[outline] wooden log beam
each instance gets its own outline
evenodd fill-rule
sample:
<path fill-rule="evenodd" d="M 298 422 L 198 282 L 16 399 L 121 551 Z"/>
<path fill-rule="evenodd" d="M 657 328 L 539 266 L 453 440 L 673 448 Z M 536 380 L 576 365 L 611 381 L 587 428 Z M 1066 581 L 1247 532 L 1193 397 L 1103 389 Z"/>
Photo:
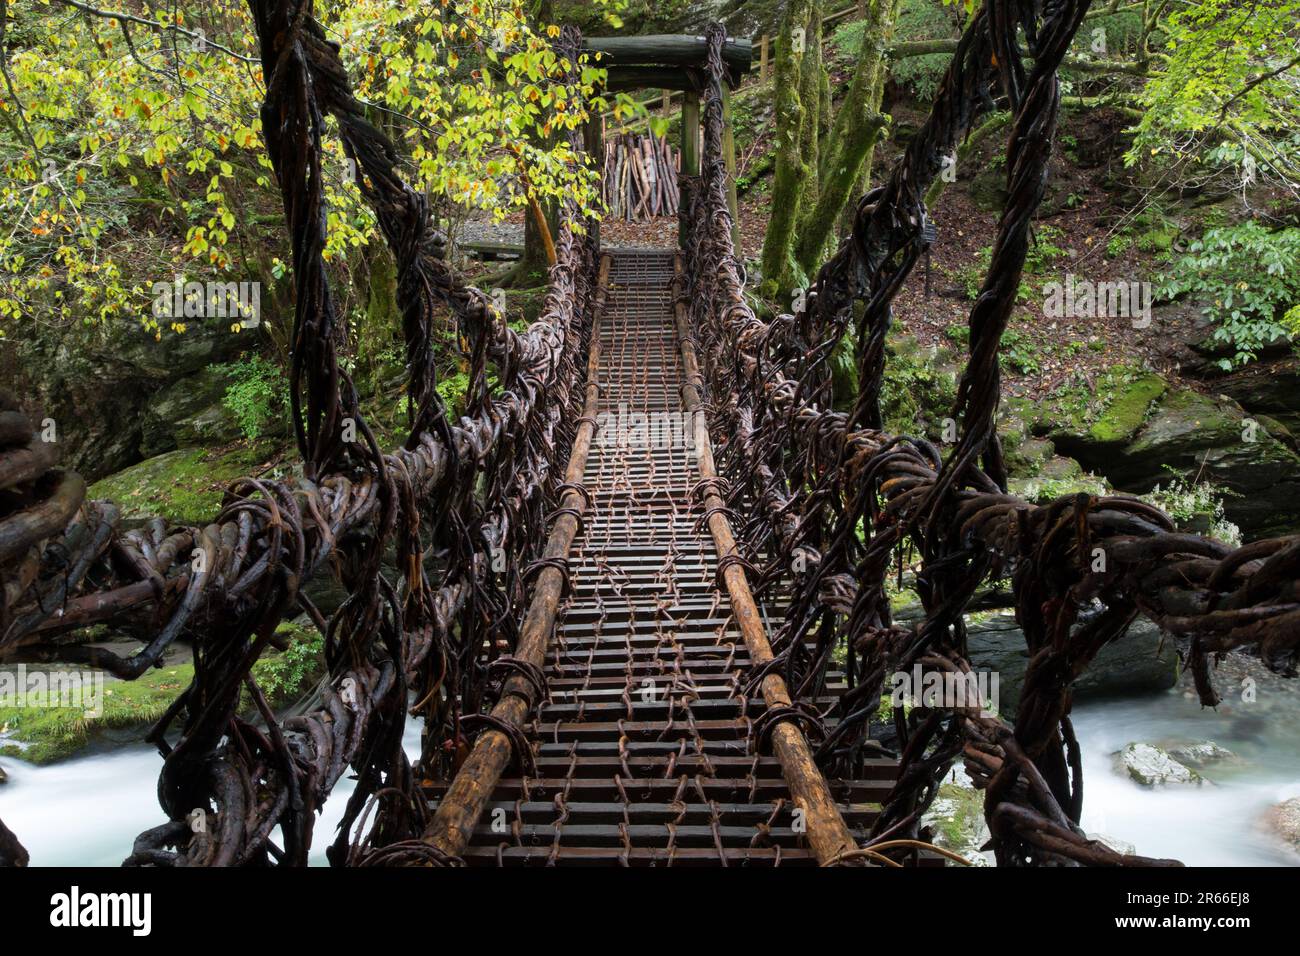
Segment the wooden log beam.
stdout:
<path fill-rule="evenodd" d="M 648 35 L 620 37 L 597 37 L 585 38 L 583 52 L 601 55 L 595 58 L 597 65 L 607 68 L 616 65 L 643 65 L 703 67 L 707 56 L 707 39 L 703 36 L 677 35 Z M 751 68 L 752 46 L 750 39 L 730 38 L 723 46 L 723 61 L 735 77 L 744 76 Z"/>
<path fill-rule="evenodd" d="M 614 65 L 607 69 L 604 90 L 611 93 L 624 92 L 646 88 L 657 88 L 663 90 L 701 92 L 705 83 L 701 70 L 692 67 L 637 65 Z M 655 102 L 648 99 L 647 104 Z"/>
<path fill-rule="evenodd" d="M 841 815 L 825 778 L 815 762 L 813 752 L 799 724 L 787 719 L 775 725 L 772 732 L 773 749 L 796 807 L 803 810 L 808 841 L 820 863 L 828 864 L 858 849 L 855 839 Z M 701 480 L 718 478 L 705 418 L 701 411 L 704 382 L 689 327 L 685 302 L 680 296 L 675 299 L 675 320 L 684 369 L 682 398 L 686 411 L 695 419 L 695 446 Z M 732 562 L 723 573 L 734 617 L 755 667 L 761 666 L 774 656 L 743 568 Z M 740 552 L 725 512 L 726 502 L 713 489 L 704 496 L 703 510 L 711 513 L 708 524 L 719 560 Z M 760 685 L 763 698 L 769 708 L 788 707 L 793 701 L 783 677 L 769 672 Z M 676 287 L 684 277 L 683 255 L 675 256 Z"/>
<path fill-rule="evenodd" d="M 421 839 L 450 856 L 461 856 L 497 784 L 513 757 L 510 738 L 500 730 L 489 728 L 479 733 L 472 751 L 456 775 Z M 599 396 L 600 325 L 608 283 L 610 259 L 607 254 L 601 258 L 594 303 L 583 417 L 578 429 L 564 477 L 566 483 L 580 486 L 596 426 Z M 513 657 L 542 669 L 565 588 L 566 573 L 549 564 L 540 571 Z M 542 555 L 544 560 L 566 560 L 586 507 L 585 497 L 569 490 L 559 504 L 564 511 L 555 522 Z M 517 673 L 506 681 L 490 716 L 521 728 L 535 702 L 536 690 L 527 678 Z"/>

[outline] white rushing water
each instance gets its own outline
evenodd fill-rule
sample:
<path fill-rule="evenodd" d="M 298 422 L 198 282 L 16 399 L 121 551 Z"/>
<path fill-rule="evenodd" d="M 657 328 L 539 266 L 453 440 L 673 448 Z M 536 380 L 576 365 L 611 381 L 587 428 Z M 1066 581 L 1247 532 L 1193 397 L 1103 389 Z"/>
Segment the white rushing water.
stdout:
<path fill-rule="evenodd" d="M 130 853 L 136 835 L 165 821 L 155 793 L 162 759 L 152 746 L 132 745 L 90 754 L 48 766 L 36 766 L 10 757 L 0 759 L 9 777 L 8 783 L 0 785 L 0 818 L 27 848 L 32 866 L 118 866 Z M 326 865 L 325 849 L 331 842 L 355 783 L 347 776 L 339 782 L 317 819 L 311 854 L 311 865 Z M 403 745 L 409 757 L 418 758 L 423 720 L 408 720 Z"/>
<path fill-rule="evenodd" d="M 1216 710 L 1204 709 L 1181 688 L 1154 697 L 1131 700 L 1085 702 L 1075 706 L 1074 724 L 1084 755 L 1084 812 L 1081 824 L 1088 833 L 1129 843 L 1141 855 L 1178 859 L 1189 865 L 1300 866 L 1300 854 L 1288 849 L 1261 826 L 1261 817 L 1270 806 L 1300 795 L 1300 734 L 1295 733 L 1300 714 L 1294 681 L 1283 684 L 1260 681 L 1258 700 L 1248 703 L 1228 694 Z M 1169 746 L 1211 740 L 1232 751 L 1239 758 L 1201 769 L 1208 782 L 1204 786 L 1146 788 L 1115 771 L 1113 754 L 1133 741 Z"/>
<path fill-rule="evenodd" d="M 1285 848 L 1259 826 L 1267 807 L 1300 794 L 1300 680 L 1282 681 L 1251 662 L 1238 661 L 1220 668 L 1215 680 L 1226 700 L 1215 710 L 1202 709 L 1183 685 L 1167 693 L 1135 699 L 1079 702 L 1073 720 L 1084 754 L 1084 827 L 1087 832 L 1126 843 L 1145 856 L 1177 858 L 1190 865 L 1300 865 L 1300 855 Z M 11 782 L 0 786 L 0 817 L 29 849 L 32 865 L 116 866 L 129 854 L 135 835 L 162 822 L 155 791 L 162 758 L 149 746 L 129 746 L 93 753 L 59 764 L 40 768 L 11 758 L 2 758 Z M 1170 747 L 1209 739 L 1232 751 L 1238 759 L 1202 770 L 1211 783 L 1201 787 L 1145 789 L 1115 770 L 1113 754 L 1132 741 Z M 354 784 L 345 777 L 326 804 L 316 826 L 311 862 L 320 866 Z M 411 757 L 417 756 L 422 722 L 409 720 L 403 744 Z M 1240 681 L 1254 680 L 1254 700 L 1241 700 Z"/>

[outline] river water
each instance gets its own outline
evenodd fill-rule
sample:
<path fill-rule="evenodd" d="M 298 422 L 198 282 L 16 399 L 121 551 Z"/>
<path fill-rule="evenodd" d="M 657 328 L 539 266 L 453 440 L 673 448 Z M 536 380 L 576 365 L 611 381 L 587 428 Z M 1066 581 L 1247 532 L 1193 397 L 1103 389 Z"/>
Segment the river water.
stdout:
<path fill-rule="evenodd" d="M 1084 755 L 1084 829 L 1127 844 L 1146 856 L 1177 858 L 1190 865 L 1300 865 L 1300 855 L 1284 848 L 1260 828 L 1259 817 L 1271 805 L 1300 794 L 1300 679 L 1286 681 L 1269 674 L 1252 661 L 1233 656 L 1219 671 L 1215 680 L 1226 700 L 1215 710 L 1201 709 L 1185 684 L 1166 693 L 1134 699 L 1080 702 L 1073 717 Z M 162 822 L 155 791 L 161 759 L 149 746 L 128 746 L 92 753 L 60 764 L 38 767 L 8 757 L 3 760 L 11 782 L 0 786 L 0 816 L 30 851 L 32 865 L 116 866 L 128 855 L 135 835 Z M 1211 739 L 1238 756 L 1235 760 L 1202 771 L 1214 783 L 1192 788 L 1145 789 L 1115 771 L 1113 754 L 1132 741 L 1169 746 Z M 312 863 L 320 866 L 354 783 L 342 780 L 317 821 Z M 404 743 L 409 756 L 418 756 L 421 722 L 409 721 Z"/>
<path fill-rule="evenodd" d="M 37 766 L 11 758 L 1 760 L 10 780 L 0 786 L 0 817 L 27 848 L 33 866 L 118 866 L 130 853 L 136 835 L 165 821 L 155 793 L 162 759 L 152 746 L 132 745 L 97 752 L 52 765 Z M 310 860 L 313 865 L 326 865 L 325 850 L 332 840 L 349 796 L 355 789 L 354 781 L 346 777 L 338 783 L 318 818 Z M 418 759 L 423 721 L 408 719 L 403 745 L 409 757 Z"/>
<path fill-rule="evenodd" d="M 1084 830 L 1132 844 L 1143 855 L 1178 859 L 1189 865 L 1300 866 L 1300 854 L 1283 846 L 1260 826 L 1260 818 L 1270 806 L 1300 795 L 1300 679 L 1285 680 L 1268 672 L 1254 660 L 1232 654 L 1215 672 L 1215 684 L 1224 700 L 1214 709 L 1202 708 L 1191 692 L 1189 675 L 1171 692 L 1138 699 L 1084 702 L 1075 706 L 1074 723 L 1084 757 Z M 1199 787 L 1144 788 L 1115 772 L 1113 754 L 1132 741 L 1171 746 L 1210 740 L 1231 751 L 1237 758 L 1208 766 L 1199 771 L 1211 782 Z"/>

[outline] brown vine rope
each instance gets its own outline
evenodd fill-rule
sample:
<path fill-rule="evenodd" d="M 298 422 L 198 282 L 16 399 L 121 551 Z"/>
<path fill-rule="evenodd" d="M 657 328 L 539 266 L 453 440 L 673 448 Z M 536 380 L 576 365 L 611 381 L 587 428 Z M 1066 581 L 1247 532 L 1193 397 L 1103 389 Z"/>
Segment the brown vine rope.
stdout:
<path fill-rule="evenodd" d="M 1253 644 L 1277 671 L 1293 669 L 1300 637 L 1300 538 L 1274 539 L 1232 551 L 1218 542 L 1176 532 L 1163 513 L 1131 498 L 1068 496 L 1041 508 L 1008 495 L 993 424 L 999 396 L 997 346 L 1023 267 L 1029 223 L 1041 195 L 1059 100 L 1055 71 L 1088 5 L 1066 0 L 1035 9 L 992 0 L 970 22 L 947 72 L 932 113 L 886 182 L 860 202 L 851 235 L 819 275 L 804 312 L 762 324 L 748 306 L 733 250 L 720 157 L 722 73 L 714 56 L 704 102 L 705 164 L 685 220 L 694 270 L 688 300 L 707 365 L 715 431 L 727 436 L 725 462 L 735 500 L 754 502 L 746 532 L 751 551 L 770 554 L 763 579 L 792 578 L 794 591 L 778 641 L 779 665 L 801 697 L 816 692 L 838 640 L 848 642 L 851 689 L 836 708 L 837 724 L 820 757 L 846 776 L 861 756 L 886 676 L 900 670 L 968 672 L 962 613 L 982 583 L 1009 575 L 1031 656 L 1016 727 L 966 708 L 918 708 L 902 720 L 902 772 L 867 846 L 914 838 L 944 775 L 959 755 L 986 796 L 986 810 L 1000 863 L 1113 865 L 1164 862 L 1124 856 L 1087 839 L 1077 825 L 1082 811 L 1079 747 L 1069 722 L 1070 685 L 1104 644 L 1120 635 L 1139 610 L 1181 638 L 1204 704 L 1218 701 L 1209 680 L 1208 653 Z M 1001 221 L 988 275 L 971 315 L 971 352 L 954 414 L 964 429 L 948 455 L 924 439 L 882 434 L 878 404 L 891 302 L 920 252 L 926 212 L 921 198 L 947 155 L 991 100 L 990 85 L 996 78 L 1016 114 L 1008 155 L 1010 198 Z M 855 333 L 860 389 L 852 415 L 830 412 L 825 359 L 848 324 L 855 300 L 863 303 Z M 917 584 L 927 618 L 911 630 L 892 625 L 884 582 L 897 551 L 909 543 L 921 553 Z M 1025 70 L 1019 36 L 1027 37 L 1034 68 Z M 1096 548 L 1106 557 L 1105 570 L 1093 571 Z M 721 33 L 709 34 L 715 54 Z"/>
<path fill-rule="evenodd" d="M 236 482 L 215 522 L 205 528 L 170 528 L 157 519 L 139 531 L 118 534 L 114 506 L 86 502 L 80 478 L 51 470 L 30 436 L 15 435 L 11 452 L 0 442 L 0 477 L 28 496 L 0 516 L 4 596 L 0 659 L 85 662 L 131 678 L 145 672 L 182 633 L 194 640 L 196 677 L 149 735 L 166 756 L 158 793 L 169 822 L 140 836 L 129 862 L 143 864 L 305 863 L 315 811 L 349 766 L 360 778 L 330 858 L 343 862 L 350 825 L 373 798 L 380 808 L 364 846 L 375 851 L 421 831 L 423 812 L 401 744 L 408 690 L 413 690 L 427 722 L 425 762 L 430 773 L 447 760 L 462 710 L 474 711 L 487 680 L 484 634 L 510 631 L 547 504 L 555 499 L 551 459 L 571 440 L 575 395 L 582 394 L 575 358 L 584 351 L 593 253 L 567 206 L 541 318 L 522 336 L 509 329 L 477 291 L 463 286 L 442 261 L 424 200 L 400 180 L 391 143 L 364 119 L 333 45 L 311 15 L 311 4 L 253 0 L 268 90 L 262 116 L 293 242 L 296 295 L 292 381 L 295 428 L 305 470 L 300 482 Z M 403 312 L 414 418 L 406 449 L 380 454 L 335 357 L 336 320 L 320 254 L 324 239 L 321 150 L 325 115 L 334 116 L 398 266 L 398 299 Z M 297 603 L 324 631 L 330 675 L 313 710 L 278 725 L 249 674 L 282 615 Z M 450 306 L 471 349 L 470 408 L 451 425 L 436 391 L 430 333 L 438 300 Z M 147 646 L 129 659 L 54 641 L 57 634 L 106 620 L 139 630 Z M 350 597 L 326 623 L 300 592 L 301 583 L 328 563 L 341 575 Z M 406 579 L 394 585 L 383 576 L 380 561 L 390 541 Z M 261 728 L 237 716 L 241 691 L 246 691 L 263 718 Z M 557 45 L 576 70 L 578 36 L 570 29 Z M 425 579 L 424 551 L 440 555 L 438 582 Z M 500 387 L 495 395 L 486 388 L 487 362 L 495 363 Z M 18 860 L 20 847 L 6 830 L 4 856 Z M 283 849 L 268 840 L 277 824 L 284 829 Z M 494 554 L 506 557 L 506 572 L 492 572 Z M 43 464 L 40 470 L 4 468 L 24 461 Z"/>
<path fill-rule="evenodd" d="M 294 249 L 293 412 L 305 477 L 295 482 L 237 481 L 215 521 L 204 528 L 173 528 L 158 520 L 121 534 L 112 504 L 86 501 L 82 479 L 59 469 L 11 398 L 0 396 L 0 661 L 57 660 L 103 667 L 126 678 L 141 675 L 183 634 L 195 643 L 195 678 L 149 736 L 167 756 L 158 791 L 168 822 L 139 838 L 131 863 L 174 865 L 305 862 L 314 812 L 349 766 L 360 778 L 330 858 L 335 862 L 455 864 L 419 843 L 424 808 L 400 745 L 409 691 L 427 722 L 425 770 L 446 770 L 463 714 L 479 714 L 493 669 L 483 636 L 511 630 L 558 478 L 550 468 L 572 436 L 591 290 L 592 250 L 567 209 L 541 320 L 517 336 L 445 266 L 424 199 L 401 181 L 392 145 L 370 125 L 307 1 L 252 0 L 268 90 L 262 118 Z M 1203 703 L 1215 703 L 1208 655 L 1252 644 L 1271 668 L 1292 671 L 1300 642 L 1300 538 L 1272 539 L 1236 549 L 1176 530 L 1163 514 L 1131 498 L 1075 495 L 1038 507 L 1008 495 L 993 423 L 999 397 L 997 347 L 1024 260 L 1030 220 L 1040 197 L 1059 99 L 1055 71 L 1087 8 L 1086 0 L 1057 0 L 1039 8 L 989 0 L 963 34 L 931 114 L 888 179 L 859 202 L 852 233 L 822 271 L 802 313 L 762 324 L 745 301 L 743 269 L 733 253 L 722 150 L 722 28 L 710 29 L 703 174 L 682 193 L 693 272 L 686 296 L 708 373 L 709 405 L 736 510 L 744 500 L 750 553 L 768 552 L 763 580 L 794 579 L 776 662 L 800 698 L 815 694 L 838 641 L 847 642 L 851 683 L 820 756 L 844 770 L 860 760 L 886 675 L 900 669 L 967 673 L 963 611 L 984 582 L 1009 575 L 1031 657 L 1016 726 L 967 708 L 918 708 L 902 720 L 902 771 L 863 855 L 896 859 L 914 851 L 922 814 L 957 757 L 986 794 L 986 810 L 1000 863 L 1121 865 L 1160 862 L 1118 854 L 1082 834 L 1079 748 L 1069 721 L 1070 684 L 1139 611 L 1184 640 Z M 995 80 L 1016 116 L 1008 153 L 1010 193 L 986 282 L 971 314 L 971 351 L 955 412 L 964 430 L 947 456 L 927 440 L 880 432 L 879 399 L 892 300 L 923 248 L 925 188 L 991 98 Z M 326 116 L 333 116 L 396 261 L 413 405 L 411 437 L 401 451 L 380 453 L 333 351 L 338 325 L 324 268 L 321 144 Z M 330 677 L 309 712 L 278 724 L 249 673 L 281 617 L 301 607 L 325 632 Z M 430 332 L 437 303 L 449 305 L 470 348 L 471 404 L 453 424 L 438 399 Z M 925 620 L 910 630 L 892 624 L 883 582 L 902 547 L 918 549 Z M 852 322 L 861 387 L 852 415 L 830 412 L 827 357 Z M 142 651 L 128 658 L 58 640 L 66 633 L 108 620 L 141 636 Z M 350 597 L 329 622 L 301 595 L 302 582 L 328 564 L 342 577 Z M 0 862 L 26 862 L 19 840 L 0 824 Z M 391 542 L 404 578 L 389 582 L 380 559 Z M 258 725 L 237 716 L 242 692 L 263 717 Z M 559 48 L 576 61 L 577 33 L 566 29 Z M 504 575 L 490 572 L 494 548 L 508 557 Z M 485 387 L 489 361 L 502 381 L 498 395 Z M 421 559 L 428 550 L 440 556 L 431 582 Z M 353 822 L 372 828 L 349 848 Z M 1034 61 L 1026 70 L 1020 35 Z"/>

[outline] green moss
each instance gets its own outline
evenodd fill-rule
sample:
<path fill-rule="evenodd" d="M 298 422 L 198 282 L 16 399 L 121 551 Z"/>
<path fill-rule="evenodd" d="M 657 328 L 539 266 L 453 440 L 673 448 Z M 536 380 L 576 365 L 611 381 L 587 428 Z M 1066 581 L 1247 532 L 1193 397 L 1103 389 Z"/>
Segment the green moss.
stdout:
<path fill-rule="evenodd" d="M 1138 454 L 1151 449 L 1165 448 L 1174 440 L 1185 440 L 1187 447 L 1193 449 L 1235 444 L 1240 441 L 1242 417 L 1234 412 L 1230 404 L 1220 403 L 1191 389 L 1175 388 L 1165 395 L 1158 405 L 1156 420 L 1131 446 L 1131 453 Z"/>
<path fill-rule="evenodd" d="M 0 749 L 0 753 L 18 757 L 36 764 L 45 764 L 68 758 L 83 750 L 97 733 L 105 730 L 146 726 L 157 720 L 193 678 L 193 664 L 187 663 L 151 670 L 134 681 L 107 681 L 103 690 L 102 715 L 87 718 L 84 708 L 0 707 L 0 726 L 28 745 L 21 748 L 12 744 Z"/>
<path fill-rule="evenodd" d="M 1106 480 L 1090 473 L 1083 472 L 1060 476 L 1043 475 L 1026 478 L 1012 478 L 1009 482 L 1009 489 L 1012 493 L 1036 504 L 1044 504 L 1067 495 L 1073 495 L 1081 492 L 1097 496 L 1103 496 L 1113 492 Z"/>
<path fill-rule="evenodd" d="M 92 743 L 97 735 L 111 729 L 142 729 L 156 722 L 193 679 L 194 665 L 188 662 L 152 669 L 134 681 L 106 680 L 103 691 L 101 715 L 88 718 L 84 708 L 0 707 L 0 728 L 25 746 L 11 744 L 0 748 L 0 754 L 19 757 L 35 764 L 47 764 L 72 757 Z M 266 653 L 254 666 L 252 674 L 274 709 L 289 705 L 313 687 L 325 672 L 322 637 L 316 629 L 285 621 L 276 632 L 289 641 L 286 651 Z M 245 692 L 240 711 L 251 715 L 252 705 Z"/>
<path fill-rule="evenodd" d="M 1137 247 L 1144 252 L 1168 252 L 1172 247 L 1178 235 L 1178 231 L 1173 228 L 1153 228 L 1139 235 L 1136 241 Z"/>
<path fill-rule="evenodd" d="M 1094 441 L 1106 444 L 1121 444 L 1130 440 L 1137 432 L 1147 417 L 1152 406 L 1164 393 L 1167 387 L 1165 382 L 1159 375 L 1149 374 L 1138 378 L 1132 382 L 1112 400 L 1100 417 L 1089 430 L 1089 437 Z"/>
<path fill-rule="evenodd" d="M 153 457 L 96 482 L 88 491 L 91 498 L 112 500 L 121 506 L 125 519 L 156 515 L 179 523 L 196 524 L 211 520 L 217 513 L 227 484 L 235 479 L 254 473 L 274 450 L 274 446 L 241 444 L 228 449 L 213 451 L 197 448 L 180 449 Z"/>
<path fill-rule="evenodd" d="M 897 335 L 887 339 L 887 356 L 881 395 L 881 405 L 887 431 L 899 434 L 924 435 L 938 439 L 942 420 L 950 414 L 956 394 L 956 377 L 951 368 L 945 364 L 946 353 L 923 347 L 911 336 Z"/>
<path fill-rule="evenodd" d="M 925 822 L 933 828 L 935 844 L 958 853 L 966 850 L 981 829 L 984 815 L 984 796 L 983 791 L 958 785 L 954 783 L 941 784 L 933 811 L 926 815 Z M 942 812 L 933 812 L 938 808 Z"/>

